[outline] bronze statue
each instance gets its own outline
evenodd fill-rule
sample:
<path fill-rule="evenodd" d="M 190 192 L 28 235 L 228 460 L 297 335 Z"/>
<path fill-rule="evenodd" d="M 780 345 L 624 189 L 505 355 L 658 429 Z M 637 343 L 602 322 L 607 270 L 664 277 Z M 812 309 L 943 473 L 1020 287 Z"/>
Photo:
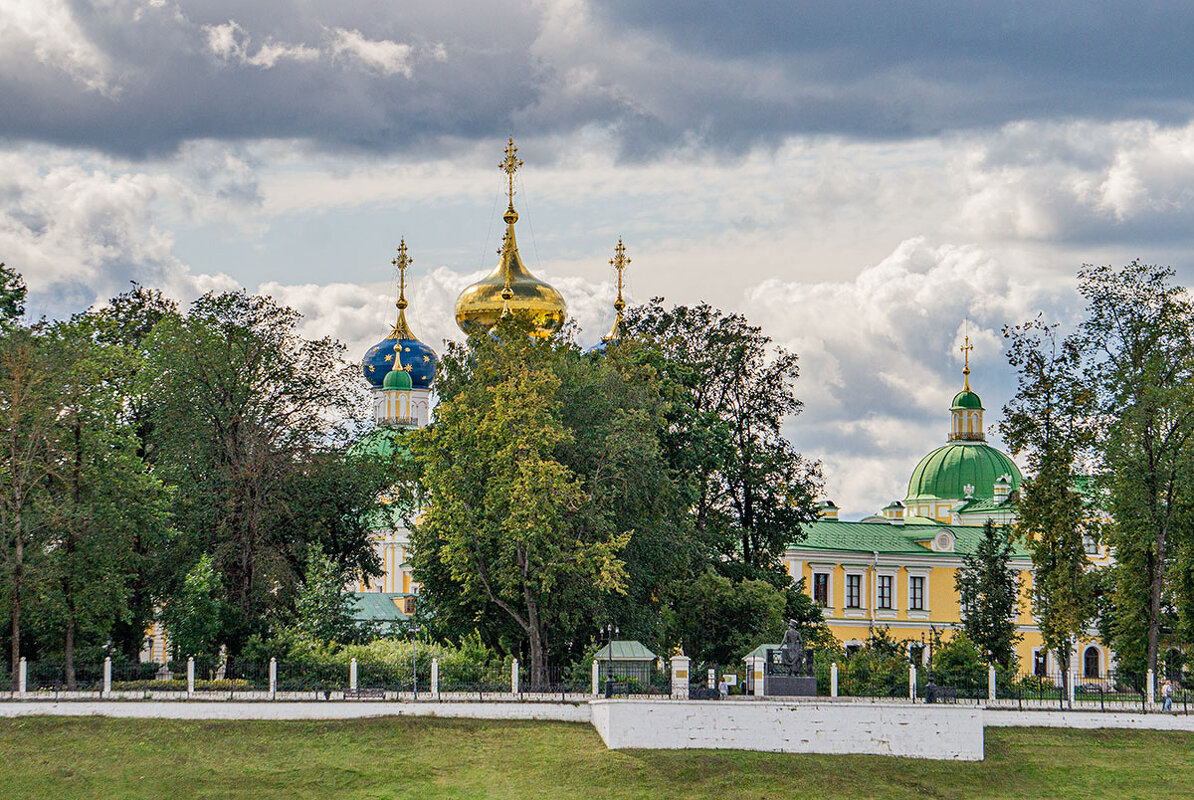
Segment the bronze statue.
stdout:
<path fill-rule="evenodd" d="M 812 653 L 804 648 L 803 639 L 796 620 L 789 620 L 789 627 L 785 633 L 780 649 L 781 662 L 785 672 L 791 675 L 812 675 L 811 657 Z"/>

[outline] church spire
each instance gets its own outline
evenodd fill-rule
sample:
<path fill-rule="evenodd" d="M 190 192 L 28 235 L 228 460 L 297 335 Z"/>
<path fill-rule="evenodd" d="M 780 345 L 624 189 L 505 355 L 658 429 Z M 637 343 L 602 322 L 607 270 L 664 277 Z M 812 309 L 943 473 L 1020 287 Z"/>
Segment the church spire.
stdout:
<path fill-rule="evenodd" d="M 627 266 L 631 263 L 631 259 L 625 256 L 625 247 L 620 236 L 614 252 L 614 258 L 609 261 L 610 265 L 614 267 L 617 272 L 617 298 L 614 304 L 616 314 L 613 324 L 609 333 L 602 338 L 604 342 L 614 341 L 620 338 L 623 318 L 623 311 L 626 304 L 623 298 L 623 273 Z"/>
<path fill-rule="evenodd" d="M 951 428 L 949 441 L 985 441 L 983 418 L 983 408 L 979 396 L 972 391 L 969 382 L 971 371 L 969 367 L 969 356 L 974 347 L 970 342 L 968 333 L 960 350 L 964 357 L 964 389 L 955 396 L 951 405 Z"/>

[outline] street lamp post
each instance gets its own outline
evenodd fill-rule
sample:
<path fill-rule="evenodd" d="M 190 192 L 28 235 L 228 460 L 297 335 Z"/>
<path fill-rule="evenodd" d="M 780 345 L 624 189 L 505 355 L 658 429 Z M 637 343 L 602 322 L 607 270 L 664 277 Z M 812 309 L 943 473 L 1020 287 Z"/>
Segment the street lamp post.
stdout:
<path fill-rule="evenodd" d="M 618 627 L 613 624 L 608 624 L 604 626 L 603 631 L 607 637 L 607 675 L 605 685 L 605 697 L 608 699 L 612 697 L 613 689 L 613 668 L 612 647 L 614 639 L 619 633 Z"/>

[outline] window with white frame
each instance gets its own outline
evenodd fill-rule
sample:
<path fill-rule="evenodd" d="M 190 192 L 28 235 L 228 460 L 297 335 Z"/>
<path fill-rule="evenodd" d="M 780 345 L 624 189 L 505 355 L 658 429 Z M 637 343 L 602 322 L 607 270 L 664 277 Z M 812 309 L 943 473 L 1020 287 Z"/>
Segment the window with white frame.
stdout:
<path fill-rule="evenodd" d="M 924 576 L 911 576 L 909 579 L 909 601 L 908 606 L 909 610 L 925 610 L 925 580 Z"/>
<path fill-rule="evenodd" d="M 877 608 L 889 610 L 893 608 L 893 577 L 889 575 L 879 575 L 877 581 Z"/>
<path fill-rule="evenodd" d="M 846 577 L 846 608 L 857 609 L 862 607 L 862 575 L 858 574 L 848 574 Z"/>
<path fill-rule="evenodd" d="M 829 573 L 815 572 L 813 575 L 813 598 L 815 603 L 823 608 L 830 607 Z"/>

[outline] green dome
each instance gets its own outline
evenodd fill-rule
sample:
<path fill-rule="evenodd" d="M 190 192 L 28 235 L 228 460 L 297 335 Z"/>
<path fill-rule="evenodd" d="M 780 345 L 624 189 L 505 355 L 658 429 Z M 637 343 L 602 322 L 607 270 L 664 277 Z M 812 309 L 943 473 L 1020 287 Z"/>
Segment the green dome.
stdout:
<path fill-rule="evenodd" d="M 907 501 L 935 498 L 961 500 L 965 498 L 964 486 L 974 486 L 973 497 L 978 498 L 992 498 L 994 484 L 1004 473 L 1011 476 L 1011 492 L 1019 489 L 1022 474 L 1010 457 L 984 442 L 959 441 L 950 443 L 931 452 L 922 459 L 913 471 L 909 483 Z"/>
<path fill-rule="evenodd" d="M 383 389 L 388 390 L 408 391 L 412 389 L 412 380 L 411 376 L 406 370 L 395 368 L 386 373 L 382 386 Z"/>
<path fill-rule="evenodd" d="M 971 391 L 966 390 L 957 394 L 954 398 L 952 404 L 951 409 L 971 409 L 984 410 L 978 395 Z"/>

